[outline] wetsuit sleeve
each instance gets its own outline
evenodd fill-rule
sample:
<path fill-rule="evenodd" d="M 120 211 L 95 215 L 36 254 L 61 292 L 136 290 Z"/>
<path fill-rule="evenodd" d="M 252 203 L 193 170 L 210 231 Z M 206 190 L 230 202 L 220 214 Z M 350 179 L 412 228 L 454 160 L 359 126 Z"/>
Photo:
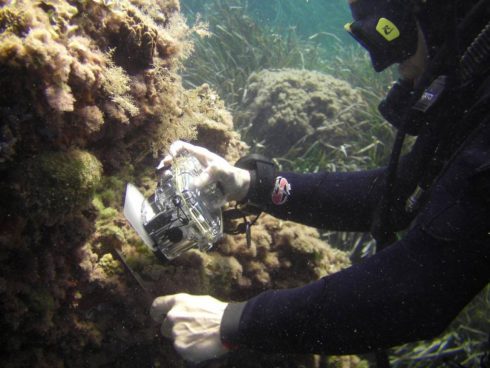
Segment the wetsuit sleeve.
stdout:
<path fill-rule="evenodd" d="M 434 336 L 441 332 L 458 313 L 490 280 L 490 191 L 490 122 L 488 118 L 468 138 L 465 144 L 450 161 L 432 186 L 428 200 L 405 237 L 377 254 L 349 268 L 300 288 L 267 291 L 240 305 L 231 305 L 225 310 L 222 327 L 222 338 L 234 344 L 264 351 L 339 354 L 362 353 Z"/>
<path fill-rule="evenodd" d="M 374 214 L 384 190 L 384 184 L 385 168 L 380 169 L 354 172 L 341 172 L 337 173 L 325 172 L 310 174 L 301 174 L 289 172 L 280 172 L 275 175 L 274 182 L 265 182 L 252 175 L 253 178 L 248 197 L 254 197 L 256 204 L 263 210 L 279 218 L 293 221 L 328 230 L 365 232 L 370 230 Z M 402 208 L 406 198 L 414 190 L 414 180 L 403 180 L 401 185 L 397 187 L 393 217 L 397 219 L 397 227 L 402 228 L 407 225 L 406 219 L 402 218 Z M 412 167 L 412 160 L 408 155 L 401 162 L 398 176 L 412 179 L 414 175 L 405 175 Z"/>
<path fill-rule="evenodd" d="M 374 170 L 365 172 L 347 173 L 331 173 L 325 172 L 313 174 L 300 174 L 289 172 L 281 172 L 276 175 L 273 183 L 267 183 L 268 188 L 257 202 L 263 210 L 279 218 L 298 222 L 312 226 L 334 230 L 357 231 L 368 231 L 377 195 L 377 183 L 384 170 Z M 277 197 L 274 201 L 273 196 Z"/>
<path fill-rule="evenodd" d="M 223 340 L 236 345 L 269 352 L 289 352 L 339 354 L 362 353 L 411 341 L 432 337 L 441 332 L 457 314 L 489 280 L 489 248 L 487 243 L 449 242 L 436 239 L 418 227 L 411 231 L 407 237 L 383 251 L 361 263 L 300 288 L 264 292 L 245 303 L 229 305 L 223 318 L 222 331 Z"/>

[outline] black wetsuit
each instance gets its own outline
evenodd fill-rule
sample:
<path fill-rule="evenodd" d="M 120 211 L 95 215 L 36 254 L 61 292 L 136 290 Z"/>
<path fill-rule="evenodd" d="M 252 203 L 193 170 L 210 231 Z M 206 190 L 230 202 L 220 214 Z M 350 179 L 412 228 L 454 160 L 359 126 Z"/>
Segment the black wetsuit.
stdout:
<path fill-rule="evenodd" d="M 446 140 L 451 137 L 452 141 L 445 145 L 448 154 L 441 155 L 442 169 L 438 171 L 420 209 L 410 217 L 404 213 L 406 200 L 414 190 L 420 177 L 416 143 L 413 151 L 401 160 L 390 218 L 394 230 L 408 229 L 403 238 L 375 255 L 349 268 L 300 288 L 267 291 L 243 303 L 230 304 L 223 317 L 221 331 L 222 339 L 229 343 L 270 352 L 326 353 L 331 354 L 363 353 L 411 341 L 433 337 L 441 332 L 458 313 L 490 280 L 490 121 L 489 110 L 490 80 L 487 76 L 472 96 L 472 102 L 452 127 L 452 135 L 441 129 Z M 303 174 L 279 173 L 291 186 L 287 201 L 280 205 L 273 205 L 270 194 L 259 199 L 266 211 L 280 218 L 291 220 L 325 229 L 362 232 L 370 231 L 374 216 L 383 191 L 384 169 L 363 172 Z M 256 183 L 251 189 L 252 195 L 257 195 Z"/>

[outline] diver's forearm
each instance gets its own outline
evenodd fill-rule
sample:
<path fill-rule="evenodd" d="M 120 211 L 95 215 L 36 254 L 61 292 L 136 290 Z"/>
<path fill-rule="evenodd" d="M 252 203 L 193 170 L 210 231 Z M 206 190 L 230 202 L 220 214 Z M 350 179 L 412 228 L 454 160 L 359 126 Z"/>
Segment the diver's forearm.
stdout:
<path fill-rule="evenodd" d="M 320 353 L 339 354 L 362 353 L 393 346 L 410 341 L 432 337 L 440 333 L 457 314 L 488 281 L 489 273 L 487 261 L 490 251 L 484 244 L 467 243 L 468 249 L 463 255 L 458 249 L 462 244 L 433 239 L 421 230 L 414 230 L 408 237 L 365 261 L 340 272 L 300 288 L 270 291 L 261 294 L 244 304 L 228 308 L 223 318 L 228 324 L 222 337 L 234 345 L 272 352 Z"/>
<path fill-rule="evenodd" d="M 270 185 L 270 190 L 258 201 L 262 209 L 279 218 L 294 221 L 324 229 L 344 231 L 369 231 L 374 211 L 377 205 L 382 190 L 380 177 L 384 170 L 374 170 L 361 172 L 345 173 L 330 173 L 326 172 L 313 174 L 277 173 L 275 183 Z"/>

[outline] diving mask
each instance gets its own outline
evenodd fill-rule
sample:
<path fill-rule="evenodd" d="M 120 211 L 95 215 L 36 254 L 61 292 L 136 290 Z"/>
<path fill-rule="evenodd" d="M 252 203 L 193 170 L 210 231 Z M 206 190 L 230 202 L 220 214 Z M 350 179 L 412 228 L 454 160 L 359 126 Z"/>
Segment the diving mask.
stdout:
<path fill-rule="evenodd" d="M 214 183 L 202 188 L 197 188 L 194 184 L 195 179 L 199 177 L 204 169 L 198 159 L 184 152 L 175 159 L 171 169 L 161 176 L 154 194 L 147 198 L 142 195 L 134 185 L 128 183 L 127 187 L 124 208 L 124 215 L 144 242 L 159 259 L 162 255 L 167 259 L 172 259 L 194 247 L 204 251 L 209 250 L 215 242 L 221 238 L 223 231 L 221 206 L 223 202 L 223 195 Z"/>
<path fill-rule="evenodd" d="M 412 1 L 402 0 L 357 0 L 350 4 L 352 14 L 354 19 L 352 23 L 346 24 L 345 29 L 369 52 L 374 70 L 379 72 L 396 63 L 400 63 L 406 60 L 415 53 L 417 49 L 418 35 L 417 25 L 413 9 Z"/>

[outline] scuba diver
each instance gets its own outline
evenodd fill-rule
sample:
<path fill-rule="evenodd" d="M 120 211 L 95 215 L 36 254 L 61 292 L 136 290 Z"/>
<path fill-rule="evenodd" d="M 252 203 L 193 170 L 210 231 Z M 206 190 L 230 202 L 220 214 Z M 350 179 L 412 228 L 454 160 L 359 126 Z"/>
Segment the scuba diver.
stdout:
<path fill-rule="evenodd" d="M 358 172 L 325 172 L 310 174 L 279 172 L 269 160 L 253 155 L 241 159 L 235 166 L 204 148 L 178 141 L 173 144 L 163 163 L 169 166 L 180 151 L 185 150 L 196 156 L 206 169 L 200 179 L 203 183 L 218 182 L 227 198 L 282 218 L 323 229 L 371 233 L 376 240 L 377 253 L 348 268 L 299 288 L 266 291 L 242 303 L 227 303 L 208 296 L 181 294 L 158 297 L 153 302 L 150 314 L 161 326 L 162 334 L 173 340 L 176 350 L 188 361 L 199 362 L 218 357 L 233 349 L 244 347 L 265 352 L 314 353 L 338 355 L 375 352 L 404 343 L 434 337 L 442 332 L 457 315 L 490 281 L 490 117 L 488 113 L 490 90 L 489 66 L 490 40 L 490 8 L 488 0 L 451 1 L 447 0 L 349 0 L 353 22 L 345 26 L 347 31 L 369 52 L 374 69 L 379 72 L 394 64 L 399 64 L 400 77 L 379 107 L 380 113 L 398 129 L 388 167 Z M 409 153 L 399 154 L 406 134 L 418 136 Z"/>

